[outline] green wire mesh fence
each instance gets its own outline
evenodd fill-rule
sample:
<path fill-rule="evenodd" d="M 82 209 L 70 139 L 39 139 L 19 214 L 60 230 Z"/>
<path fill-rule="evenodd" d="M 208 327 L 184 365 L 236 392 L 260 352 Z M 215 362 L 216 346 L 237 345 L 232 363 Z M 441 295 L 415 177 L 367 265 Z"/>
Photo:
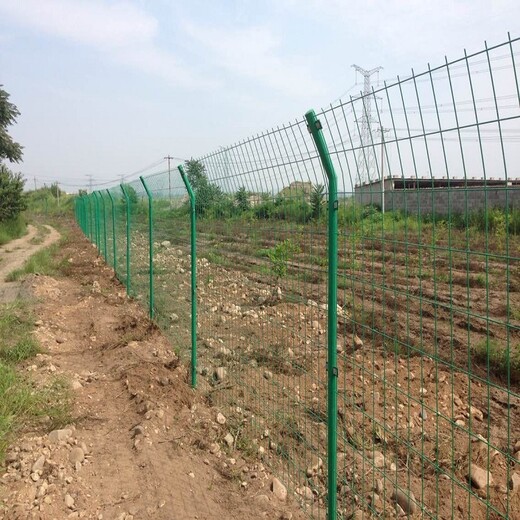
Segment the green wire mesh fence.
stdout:
<path fill-rule="evenodd" d="M 174 348 L 191 358 L 193 381 L 226 416 L 226 426 L 214 440 L 227 450 L 239 449 L 266 462 L 312 518 L 389 518 L 401 515 L 417 518 L 520 519 L 520 185 L 518 178 L 520 101 L 517 73 L 518 38 L 387 84 L 301 118 L 184 164 L 184 171 L 172 170 L 76 199 L 76 219 L 133 297 L 142 299 L 152 316 L 171 337 Z"/>

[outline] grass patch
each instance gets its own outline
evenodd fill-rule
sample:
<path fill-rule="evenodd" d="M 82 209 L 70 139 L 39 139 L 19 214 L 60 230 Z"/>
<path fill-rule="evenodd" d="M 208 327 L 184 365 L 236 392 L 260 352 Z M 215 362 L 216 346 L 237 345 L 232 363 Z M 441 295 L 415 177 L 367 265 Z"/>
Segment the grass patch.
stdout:
<path fill-rule="evenodd" d="M 68 383 L 59 378 L 52 379 L 47 385 L 41 388 L 37 388 L 29 381 L 17 372 L 14 367 L 0 362 L 0 463 L 2 463 L 9 444 L 14 435 L 27 428 L 32 427 L 44 426 L 47 431 L 62 427 L 71 422 L 71 398 Z"/>
<path fill-rule="evenodd" d="M 14 303 L 3 306 L 0 309 L 0 360 L 11 364 L 19 362 L 34 356 L 40 351 L 39 347 L 31 332 L 33 328 L 33 317 L 26 303 L 19 300 Z"/>
<path fill-rule="evenodd" d="M 0 245 L 4 245 L 12 240 L 20 237 L 26 234 L 27 230 L 26 223 L 24 219 L 19 215 L 16 219 L 12 219 L 4 222 L 0 222 Z"/>
<path fill-rule="evenodd" d="M 70 422 L 71 399 L 68 385 L 64 380 L 57 378 L 51 380 L 43 387 L 37 387 L 16 370 L 16 363 L 35 356 L 40 350 L 39 346 L 32 334 L 34 318 L 27 303 L 19 300 L 13 304 L 0 306 L 0 463 L 2 462 L 7 448 L 12 437 L 25 428 L 42 425 L 49 430 L 63 426 Z"/>
<path fill-rule="evenodd" d="M 488 361 L 490 369 L 498 375 L 502 377 L 506 377 L 509 371 L 511 382 L 520 382 L 520 344 L 510 345 L 509 348 L 494 340 L 484 340 L 476 345 L 473 349 L 474 360 L 487 365 Z"/>
<path fill-rule="evenodd" d="M 6 281 L 11 282 L 19 280 L 29 274 L 54 275 L 58 273 L 67 261 L 57 262 L 54 256 L 60 246 L 57 243 L 52 246 L 41 250 L 31 256 L 22 268 L 14 270 L 6 277 Z"/>
<path fill-rule="evenodd" d="M 204 255 L 209 262 L 213 264 L 222 266 L 227 267 L 231 266 L 231 262 L 223 255 L 221 253 L 212 251 L 209 251 Z"/>

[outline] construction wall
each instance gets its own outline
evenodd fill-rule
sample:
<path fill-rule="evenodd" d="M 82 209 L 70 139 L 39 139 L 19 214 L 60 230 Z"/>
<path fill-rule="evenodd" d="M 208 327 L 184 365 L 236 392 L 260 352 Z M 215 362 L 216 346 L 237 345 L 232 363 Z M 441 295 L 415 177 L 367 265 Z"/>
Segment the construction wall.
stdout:
<path fill-rule="evenodd" d="M 489 208 L 520 208 L 520 187 L 516 186 L 502 187 L 469 187 L 402 189 L 393 190 L 394 179 L 385 179 L 384 201 L 385 211 L 403 210 L 408 213 L 433 214 L 470 213 Z M 382 208 L 383 195 L 380 181 L 355 187 L 355 201 L 363 205 L 374 204 Z"/>

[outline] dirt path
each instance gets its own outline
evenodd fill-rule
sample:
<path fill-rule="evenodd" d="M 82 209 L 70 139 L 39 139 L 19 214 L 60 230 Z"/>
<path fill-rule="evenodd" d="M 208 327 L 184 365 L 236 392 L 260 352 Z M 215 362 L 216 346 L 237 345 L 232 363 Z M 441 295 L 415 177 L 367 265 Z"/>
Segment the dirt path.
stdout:
<path fill-rule="evenodd" d="M 95 254 L 95 249 L 76 233 L 60 253 L 69 263 L 66 276 L 56 279 L 40 275 L 29 280 L 33 293 L 42 303 L 38 309 L 37 336 L 46 353 L 29 362 L 24 368 L 40 383 L 59 376 L 71 381 L 75 420 L 65 428 L 47 435 L 36 431 L 20 438 L 7 454 L 7 468 L 0 482 L 0 519 L 28 519 L 83 518 L 101 520 L 163 519 L 168 520 L 198 519 L 202 520 L 303 518 L 298 506 L 287 499 L 278 499 L 271 490 L 273 478 L 258 460 L 246 460 L 223 440 L 229 428 L 216 419 L 218 410 L 207 406 L 199 393 L 190 389 L 186 382 L 188 374 L 161 333 L 149 322 L 140 306 L 125 297 L 124 289 L 113 280 L 112 273 Z"/>
<path fill-rule="evenodd" d="M 28 233 L 24 236 L 0 247 L 0 303 L 5 303 L 16 299 L 21 285 L 17 282 L 6 282 L 5 279 L 11 272 L 22 267 L 27 260 L 35 253 L 40 250 L 50 246 L 59 240 L 61 235 L 52 227 L 47 225 L 43 226 L 49 231 L 40 243 L 32 243 L 33 239 L 37 237 L 37 228 L 32 225 L 28 225 Z"/>

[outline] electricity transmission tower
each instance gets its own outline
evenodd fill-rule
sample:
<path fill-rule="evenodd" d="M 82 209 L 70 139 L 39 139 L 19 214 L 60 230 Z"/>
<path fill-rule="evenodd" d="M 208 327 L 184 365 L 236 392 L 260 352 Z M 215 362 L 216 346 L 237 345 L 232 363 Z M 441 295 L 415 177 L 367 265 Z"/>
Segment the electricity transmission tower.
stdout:
<path fill-rule="evenodd" d="M 378 67 L 368 70 L 355 64 L 351 66 L 364 77 L 363 87 L 363 112 L 361 118 L 360 145 L 357 162 L 358 166 L 358 183 L 361 184 L 373 180 L 371 174 L 375 169 L 375 160 L 374 142 L 371 127 L 374 122 L 371 117 L 372 94 L 371 87 L 371 76 L 384 68 Z"/>

